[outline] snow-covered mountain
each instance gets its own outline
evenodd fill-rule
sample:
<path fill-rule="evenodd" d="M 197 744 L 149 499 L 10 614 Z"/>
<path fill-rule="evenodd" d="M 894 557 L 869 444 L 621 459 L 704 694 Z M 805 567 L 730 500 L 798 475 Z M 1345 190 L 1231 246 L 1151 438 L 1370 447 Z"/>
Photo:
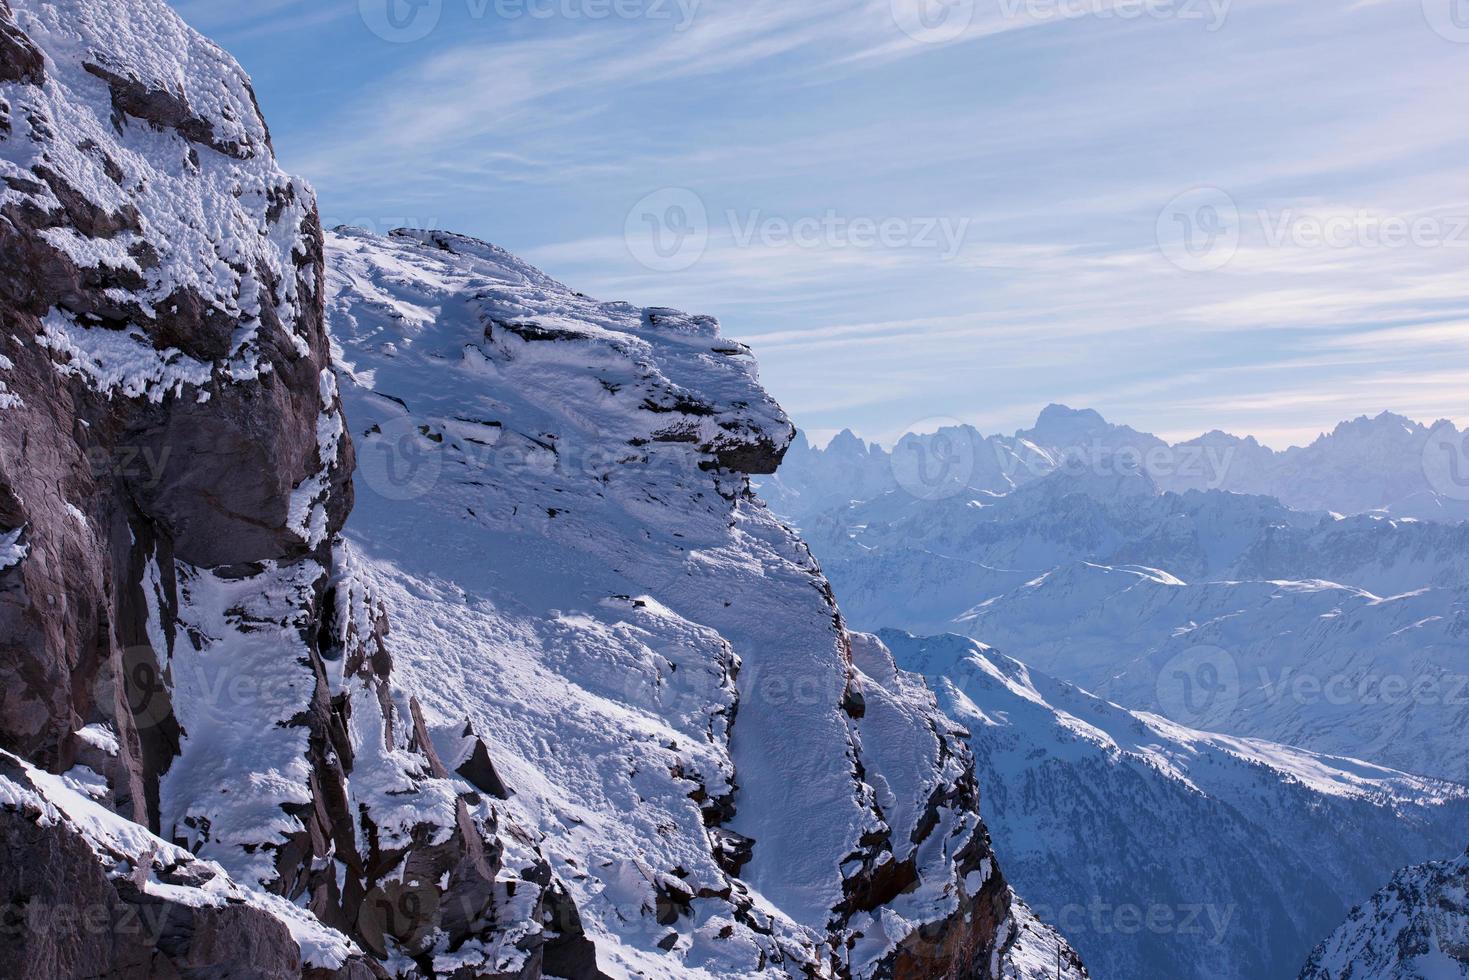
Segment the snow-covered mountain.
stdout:
<path fill-rule="evenodd" d="M 858 663 L 827 585 L 805 547 L 749 493 L 747 474 L 774 470 L 792 428 L 757 384 L 748 350 L 720 338 L 711 319 L 586 299 L 494 247 L 454 235 L 400 232 L 385 240 L 349 230 L 329 237 L 329 312 L 349 424 L 360 451 L 358 506 L 347 532 L 391 620 L 395 679 L 420 706 L 423 725 L 444 759 L 466 758 L 470 730 L 505 788 L 503 808 L 531 835 L 569 891 L 605 971 L 665 977 L 791 975 L 833 968 L 854 976 L 905 975 L 946 962 L 961 975 L 1027 975 L 1026 957 L 1054 960 L 1055 941 L 1037 927 L 1017 948 L 1010 940 L 1022 923 L 983 838 L 964 750 L 920 683 L 898 676 L 885 652 Z"/>
<path fill-rule="evenodd" d="M 1134 470 L 1112 474 L 1064 468 L 1002 495 L 968 494 L 924 501 L 897 489 L 807 520 L 804 530 L 854 625 L 865 630 L 896 626 L 917 633 L 959 632 L 1017 653 L 1026 663 L 1132 707 L 1164 713 L 1187 725 L 1265 739 L 1458 780 L 1469 780 L 1469 747 L 1452 734 L 1469 724 L 1469 526 L 1361 515 L 1347 518 L 1291 510 L 1270 498 L 1215 491 L 1162 492 L 1148 475 Z"/>
<path fill-rule="evenodd" d="M 1320 937 L 1399 867 L 1453 850 L 1469 825 L 1469 788 L 1259 741 L 1198 732 L 1151 714 L 1129 712 L 958 635 L 919 638 L 893 630 L 880 635 L 901 669 L 924 675 L 950 717 L 968 728 L 986 819 L 1012 879 L 1043 915 L 1063 928 L 1098 977 L 1167 977 L 1173 980 L 1269 980 L 1294 976 Z M 1389 974 L 1358 969 L 1356 980 Z"/>
<path fill-rule="evenodd" d="M 1073 952 L 1013 895 L 988 844 L 966 747 L 928 692 L 873 649 L 860 666 L 829 587 L 803 544 L 751 495 L 747 475 L 774 470 L 793 430 L 757 382 L 751 358 L 704 317 L 590 301 L 490 246 L 449 235 L 322 236 L 310 187 L 280 172 L 245 74 L 158 0 L 0 0 L 0 749 L 0 956 L 32 977 L 487 978 L 1032 978 L 1087 975 Z"/>
<path fill-rule="evenodd" d="M 1076 562 L 1157 567 L 1187 581 L 1333 580 L 1388 596 L 1425 588 L 1447 588 L 1469 580 L 1469 526 L 1363 516 L 1346 518 L 1291 510 L 1273 499 L 1215 491 L 1162 492 L 1148 475 L 1132 470 L 1106 475 L 1062 469 L 1004 495 L 981 493 L 926 501 L 896 490 L 809 518 L 801 526 L 843 594 L 852 620 L 862 627 L 878 627 L 889 614 L 883 604 L 929 618 L 928 626 L 942 627 L 977 605 L 1049 570 Z M 913 611 L 901 589 L 915 577 L 907 571 L 930 564 L 945 568 L 946 578 L 923 576 L 922 588 L 940 587 Z M 882 595 L 884 583 L 900 589 L 897 599 Z"/>
<path fill-rule="evenodd" d="M 1469 853 L 1457 860 L 1424 864 L 1398 872 L 1387 886 L 1352 911 L 1340 928 L 1315 950 L 1299 980 L 1461 980 L 1469 975 Z"/>
<path fill-rule="evenodd" d="M 1164 491 L 1219 490 L 1272 497 L 1294 509 L 1352 514 L 1373 513 L 1441 522 L 1469 522 L 1469 432 L 1445 420 L 1428 426 L 1389 412 L 1345 422 L 1308 445 L 1280 451 L 1218 431 L 1172 445 L 1153 435 L 1109 422 L 1096 412 L 1051 405 L 1042 412 L 1034 427 L 1008 435 L 985 435 L 965 424 L 902 437 L 890 452 L 845 430 L 823 449 L 801 436 L 778 475 L 760 484 L 761 493 L 779 514 L 801 523 L 851 501 L 869 501 L 891 489 L 927 501 L 986 492 L 1000 495 L 1061 469 L 1111 475 L 1132 471 L 1144 472 Z"/>

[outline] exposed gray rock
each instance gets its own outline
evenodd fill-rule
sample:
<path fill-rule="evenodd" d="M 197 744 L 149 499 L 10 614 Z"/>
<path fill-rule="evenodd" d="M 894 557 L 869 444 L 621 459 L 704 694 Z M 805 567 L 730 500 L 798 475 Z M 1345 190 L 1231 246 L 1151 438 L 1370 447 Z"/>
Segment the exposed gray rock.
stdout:
<path fill-rule="evenodd" d="M 40 85 L 44 79 L 44 60 L 40 52 L 15 23 L 13 12 L 6 0 L 0 0 L 0 81 Z"/>

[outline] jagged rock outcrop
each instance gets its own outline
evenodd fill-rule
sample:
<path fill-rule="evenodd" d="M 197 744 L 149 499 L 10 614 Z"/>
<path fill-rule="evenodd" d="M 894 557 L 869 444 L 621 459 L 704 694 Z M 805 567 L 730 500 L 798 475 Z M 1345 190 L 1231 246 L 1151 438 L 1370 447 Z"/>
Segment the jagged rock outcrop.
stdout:
<path fill-rule="evenodd" d="M 1400 871 L 1388 885 L 1350 913 L 1345 923 L 1315 950 L 1300 976 L 1301 980 L 1445 980 L 1469 976 L 1469 853 L 1456 860 L 1422 865 Z"/>

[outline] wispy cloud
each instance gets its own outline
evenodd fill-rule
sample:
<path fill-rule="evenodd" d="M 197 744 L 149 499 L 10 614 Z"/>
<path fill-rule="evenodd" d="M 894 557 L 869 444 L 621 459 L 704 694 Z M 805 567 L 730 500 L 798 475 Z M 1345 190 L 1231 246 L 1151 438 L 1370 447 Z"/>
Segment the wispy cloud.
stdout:
<path fill-rule="evenodd" d="M 242 4 L 233 0 L 180 0 L 173 5 L 192 26 L 224 43 L 231 44 L 288 33 L 298 33 L 355 16 L 355 4 L 306 0 L 256 0 L 252 3 Z"/>
<path fill-rule="evenodd" d="M 289 165 L 314 179 L 330 216 L 385 225 L 401 214 L 501 241 L 587 293 L 714 312 L 758 351 L 765 381 L 806 426 L 884 433 L 929 415 L 990 419 L 1016 429 L 1049 400 L 1085 401 L 1146 427 L 1177 432 L 1226 425 L 1304 437 L 1349 413 L 1410 405 L 1457 417 L 1451 380 L 1413 384 L 1463 348 L 1469 303 L 1464 251 L 1449 243 L 1393 247 L 1358 238 L 1324 247 L 1298 231 L 1373 215 L 1396 222 L 1469 216 L 1469 133 L 1453 124 L 1469 74 L 1462 50 L 1432 33 L 1417 2 L 1221 0 L 1218 26 L 1163 15 L 1123 19 L 1112 0 L 1096 0 L 1085 17 L 1065 17 L 1058 3 L 978 2 L 964 31 L 916 36 L 902 0 L 702 0 L 685 30 L 670 21 L 466 18 L 467 8 L 447 0 L 441 28 L 418 45 L 381 45 L 355 21 L 318 26 L 350 41 L 325 63 L 349 79 L 312 107 L 313 86 L 296 83 L 273 101 L 278 146 Z M 942 219 L 965 231 L 951 255 L 928 249 L 741 239 L 732 226 L 760 216 L 796 221 L 833 213 L 846 220 Z M 638 263 L 623 230 L 634 203 L 663 187 L 694 190 L 707 211 L 708 246 L 691 268 L 657 272 Z M 1160 221 L 1181 193 L 1216 187 L 1237 215 L 1239 241 L 1224 262 L 1205 270 L 1179 268 L 1158 245 Z M 238 32 L 356 7 L 273 0 L 252 8 L 179 0 L 192 15 Z"/>

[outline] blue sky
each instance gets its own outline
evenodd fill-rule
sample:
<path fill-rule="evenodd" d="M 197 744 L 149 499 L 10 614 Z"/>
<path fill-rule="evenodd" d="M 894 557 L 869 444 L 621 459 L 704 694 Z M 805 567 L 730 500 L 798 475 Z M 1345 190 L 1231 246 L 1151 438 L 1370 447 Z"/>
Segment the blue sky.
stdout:
<path fill-rule="evenodd" d="M 819 436 L 847 426 L 875 440 L 954 418 L 1004 432 L 1029 424 L 1043 405 L 1058 400 L 1179 439 L 1219 427 L 1285 447 L 1353 415 L 1383 411 L 1469 422 L 1469 0 L 257 0 L 175 0 L 177 9 L 234 53 L 252 74 L 284 165 L 314 182 L 325 220 L 385 230 L 404 224 L 458 230 L 502 244 L 590 295 L 712 313 L 759 354 L 765 383 L 801 425 Z"/>

